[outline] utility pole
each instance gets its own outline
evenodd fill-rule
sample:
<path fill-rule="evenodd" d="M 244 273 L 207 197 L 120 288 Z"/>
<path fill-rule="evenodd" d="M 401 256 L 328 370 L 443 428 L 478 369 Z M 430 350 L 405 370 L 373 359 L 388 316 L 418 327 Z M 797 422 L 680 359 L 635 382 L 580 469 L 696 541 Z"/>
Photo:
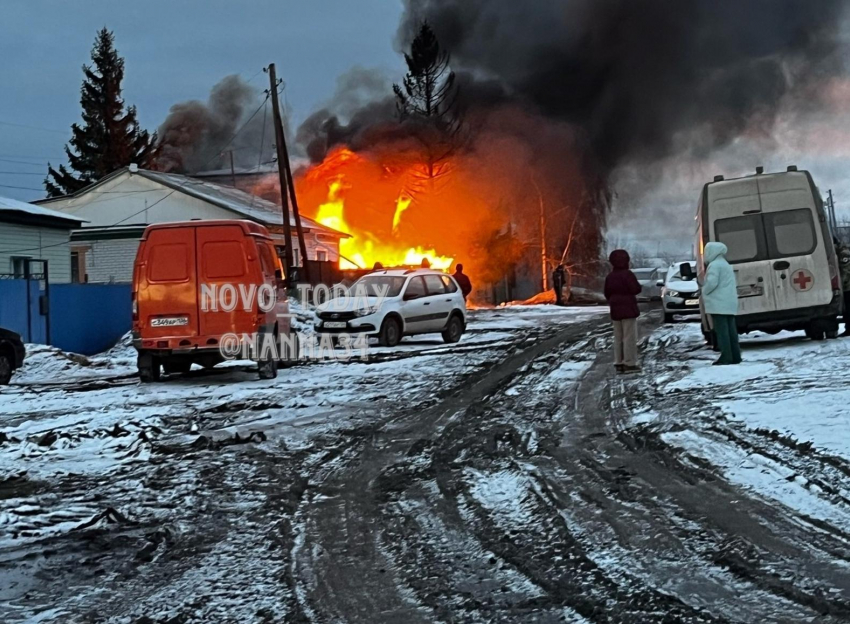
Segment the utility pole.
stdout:
<path fill-rule="evenodd" d="M 287 186 L 288 190 L 289 202 L 291 204 L 297 232 L 303 273 L 303 281 L 310 282 L 309 269 L 306 245 L 297 200 L 289 157 L 284 135 L 277 94 L 275 68 L 273 62 L 269 67 L 269 72 L 274 84 L 272 88 L 272 102 L 275 125 L 279 173 L 283 181 L 285 169 L 285 176 L 288 182 Z M 284 187 L 281 186 L 282 203 L 286 203 L 284 196 Z M 288 220 L 285 228 L 289 229 Z M 291 240 L 291 229 L 289 236 Z"/>
<path fill-rule="evenodd" d="M 831 223 L 832 231 L 835 232 L 837 228 L 837 221 L 835 213 L 834 199 L 831 188 L 828 192 L 829 200 L 829 208 Z"/>
<path fill-rule="evenodd" d="M 267 67 L 270 78 L 270 89 L 269 93 L 272 101 L 276 148 L 277 152 L 283 226 L 285 243 L 284 260 L 287 280 L 291 280 L 293 267 L 292 238 L 287 192 L 287 171 L 282 165 L 286 158 L 283 128 L 279 110 L 277 90 L 278 84 L 274 62 Z M 294 287 L 291 281 L 289 286 Z"/>

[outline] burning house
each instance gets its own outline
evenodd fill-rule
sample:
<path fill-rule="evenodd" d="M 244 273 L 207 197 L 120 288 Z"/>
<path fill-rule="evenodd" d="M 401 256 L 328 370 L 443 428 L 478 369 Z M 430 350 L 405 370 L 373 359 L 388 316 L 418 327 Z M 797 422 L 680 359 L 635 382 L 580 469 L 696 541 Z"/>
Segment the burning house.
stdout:
<path fill-rule="evenodd" d="M 673 3 L 657 0 L 638 3 L 579 0 L 565 4 L 537 0 L 519 5 L 509 0 L 408 0 L 396 44 L 405 55 L 409 73 L 393 88 L 377 75 L 360 68 L 341 78 L 335 98 L 307 118 L 293 134 L 304 164 L 295 168 L 295 181 L 302 213 L 349 236 L 339 246 L 343 265 L 413 264 L 426 257 L 438 268 L 462 261 L 479 286 L 509 284 L 500 298 L 525 298 L 547 288 L 551 271 L 562 262 L 573 279 L 591 283 L 602 268 L 600 258 L 618 176 L 626 168 L 632 177 L 631 193 L 646 193 L 659 183 L 658 166 L 667 159 L 701 159 L 745 136 L 767 136 L 784 110 L 817 108 L 824 80 L 836 75 L 842 59 L 835 52 L 841 1 L 825 0 L 816 12 L 799 3 L 764 0 Z M 209 159 L 210 146 L 243 124 L 247 142 L 217 156 L 223 182 L 230 163 L 256 170 L 271 161 L 272 137 L 260 114 L 247 118 L 257 97 L 231 76 L 215 88 L 208 102 L 178 104 L 159 132 L 166 169 L 192 172 Z M 253 176 L 250 192 L 278 201 L 277 176 Z M 757 26 L 769 16 L 770 29 Z"/>

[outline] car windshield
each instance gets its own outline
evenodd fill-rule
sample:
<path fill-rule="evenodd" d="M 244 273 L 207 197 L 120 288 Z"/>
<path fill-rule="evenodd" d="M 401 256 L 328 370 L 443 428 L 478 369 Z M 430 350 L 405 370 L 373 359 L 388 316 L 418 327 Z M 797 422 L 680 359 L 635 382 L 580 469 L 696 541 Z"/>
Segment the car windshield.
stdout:
<path fill-rule="evenodd" d="M 398 276 L 376 275 L 370 275 L 362 278 L 355 283 L 353 287 L 353 292 L 358 292 L 358 288 L 365 288 L 367 296 L 382 297 L 395 297 L 399 295 L 405 282 L 405 278 Z"/>
<path fill-rule="evenodd" d="M 633 272 L 638 280 L 650 280 L 655 270 L 653 269 L 634 269 Z"/>

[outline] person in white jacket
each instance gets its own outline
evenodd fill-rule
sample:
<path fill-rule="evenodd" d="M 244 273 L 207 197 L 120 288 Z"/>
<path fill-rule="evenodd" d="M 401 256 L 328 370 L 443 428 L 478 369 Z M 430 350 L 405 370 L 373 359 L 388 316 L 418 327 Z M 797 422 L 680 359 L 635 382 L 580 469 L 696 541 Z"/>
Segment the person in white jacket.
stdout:
<path fill-rule="evenodd" d="M 741 356 L 736 323 L 738 307 L 737 285 L 734 270 L 725 257 L 728 249 L 725 244 L 718 242 L 708 242 L 704 248 L 703 259 L 707 266 L 702 291 L 703 303 L 706 314 L 710 314 L 716 338 L 716 344 L 721 353 L 720 358 L 713 364 L 720 365 L 737 364 L 741 362 Z"/>

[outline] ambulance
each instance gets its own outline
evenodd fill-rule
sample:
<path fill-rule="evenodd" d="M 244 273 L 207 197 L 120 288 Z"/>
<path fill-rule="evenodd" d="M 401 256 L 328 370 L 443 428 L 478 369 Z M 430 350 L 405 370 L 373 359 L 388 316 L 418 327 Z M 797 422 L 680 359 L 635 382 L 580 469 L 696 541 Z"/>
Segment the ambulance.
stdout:
<path fill-rule="evenodd" d="M 720 176 L 704 186 L 699 202 L 695 247 L 697 251 L 697 270 L 701 283 L 705 272 L 703 253 L 706 242 L 719 241 L 728 247 L 727 259 L 735 271 L 739 302 L 737 320 L 738 333 L 746 333 L 757 330 L 773 334 L 783 330 L 802 330 L 813 340 L 836 337 L 838 333 L 838 318 L 842 313 L 842 291 L 835 247 L 821 196 L 810 174 L 791 165 L 785 172 L 766 174 L 758 167 L 756 175 L 727 180 Z M 703 331 L 710 336 L 710 320 L 702 311 Z"/>

